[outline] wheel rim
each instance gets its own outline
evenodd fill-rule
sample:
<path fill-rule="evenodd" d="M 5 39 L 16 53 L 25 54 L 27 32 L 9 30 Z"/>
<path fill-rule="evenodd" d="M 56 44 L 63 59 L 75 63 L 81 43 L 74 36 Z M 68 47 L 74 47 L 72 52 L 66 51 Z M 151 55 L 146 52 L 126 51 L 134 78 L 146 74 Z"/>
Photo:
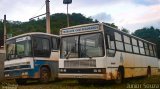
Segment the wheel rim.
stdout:
<path fill-rule="evenodd" d="M 46 71 L 42 71 L 41 75 L 41 79 L 43 82 L 47 82 L 49 79 L 49 73 Z"/>
<path fill-rule="evenodd" d="M 117 85 L 118 84 L 122 82 L 122 77 L 120 72 L 118 72 L 116 80 Z"/>
<path fill-rule="evenodd" d="M 150 77 L 151 77 L 151 69 L 148 68 L 147 71 L 147 76 Z"/>

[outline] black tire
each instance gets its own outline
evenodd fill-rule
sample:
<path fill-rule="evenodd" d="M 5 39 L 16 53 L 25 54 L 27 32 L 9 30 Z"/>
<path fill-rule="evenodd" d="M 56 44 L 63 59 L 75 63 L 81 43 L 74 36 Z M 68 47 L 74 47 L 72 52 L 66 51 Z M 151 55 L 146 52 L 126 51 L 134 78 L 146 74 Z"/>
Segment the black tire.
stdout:
<path fill-rule="evenodd" d="M 25 85 L 27 82 L 27 80 L 25 79 L 16 79 L 17 84 L 20 85 Z"/>
<path fill-rule="evenodd" d="M 124 68 L 122 67 L 121 66 L 118 70 L 117 76 L 115 80 L 116 85 L 117 84 L 119 84 L 123 83 L 124 79 Z"/>
<path fill-rule="evenodd" d="M 84 85 L 93 83 L 94 81 L 86 79 L 78 79 L 78 81 L 77 79 L 78 83 Z"/>
<path fill-rule="evenodd" d="M 147 70 L 147 76 L 148 78 L 151 77 L 151 67 L 148 67 Z"/>
<path fill-rule="evenodd" d="M 48 68 L 44 67 L 43 66 L 40 70 L 40 82 L 43 83 L 48 83 L 50 79 L 50 74 L 51 74 Z"/>
<path fill-rule="evenodd" d="M 83 79 L 79 79 L 77 80 L 79 84 L 86 84 L 87 81 Z"/>

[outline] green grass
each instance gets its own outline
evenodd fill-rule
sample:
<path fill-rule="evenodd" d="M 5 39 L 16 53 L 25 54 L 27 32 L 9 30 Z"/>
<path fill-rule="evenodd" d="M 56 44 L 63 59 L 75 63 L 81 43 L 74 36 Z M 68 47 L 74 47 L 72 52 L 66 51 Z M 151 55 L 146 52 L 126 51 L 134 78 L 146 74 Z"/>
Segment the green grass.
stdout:
<path fill-rule="evenodd" d="M 160 89 L 160 76 L 153 76 L 149 78 L 141 77 L 142 78 L 137 78 L 125 79 L 125 82 L 121 84 L 116 84 L 112 82 L 114 81 L 97 81 L 93 83 L 90 83 L 80 84 L 75 80 L 61 80 L 54 82 L 53 82 L 46 84 L 41 84 L 37 82 L 31 81 L 29 81 L 29 83 L 25 85 L 18 85 L 18 89 L 127 89 L 125 88 L 131 89 L 131 86 L 129 85 L 141 85 L 141 88 L 146 88 L 150 89 L 152 87 L 152 89 Z M 15 84 L 17 84 L 13 81 L 9 83 Z M 147 86 L 147 83 L 148 84 L 153 85 L 151 86 Z M 158 86 L 153 86 L 154 85 L 156 84 Z M 138 87 L 136 86 L 133 87 L 136 89 L 135 87 Z M 146 86 L 144 86 L 145 84 Z M 147 87 L 151 87 L 149 88 Z"/>

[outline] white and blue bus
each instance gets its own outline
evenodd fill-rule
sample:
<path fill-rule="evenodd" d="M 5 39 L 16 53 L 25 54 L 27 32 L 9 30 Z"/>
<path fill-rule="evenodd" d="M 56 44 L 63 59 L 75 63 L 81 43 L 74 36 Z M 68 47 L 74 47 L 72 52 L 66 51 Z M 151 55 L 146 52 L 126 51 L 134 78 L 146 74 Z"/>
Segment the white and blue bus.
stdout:
<path fill-rule="evenodd" d="M 4 75 L 6 79 L 14 78 L 19 83 L 24 83 L 29 79 L 38 79 L 42 82 L 48 82 L 48 81 L 56 79 L 58 75 L 58 69 L 59 51 L 59 36 L 45 33 L 37 32 L 31 32 L 33 33 L 28 33 L 20 35 L 7 39 L 6 44 L 6 59 L 4 63 Z"/>
<path fill-rule="evenodd" d="M 112 80 L 116 80 L 117 83 L 121 83 L 124 78 L 127 78 L 139 76 L 147 76 L 156 75 L 158 71 L 158 60 L 156 50 L 156 44 L 126 33 L 107 25 L 104 23 L 94 23 L 92 24 L 87 24 L 70 27 L 61 29 L 60 31 L 61 43 L 60 49 L 59 70 L 59 78 L 67 78 L 83 80 L 84 79 L 95 79 Z"/>

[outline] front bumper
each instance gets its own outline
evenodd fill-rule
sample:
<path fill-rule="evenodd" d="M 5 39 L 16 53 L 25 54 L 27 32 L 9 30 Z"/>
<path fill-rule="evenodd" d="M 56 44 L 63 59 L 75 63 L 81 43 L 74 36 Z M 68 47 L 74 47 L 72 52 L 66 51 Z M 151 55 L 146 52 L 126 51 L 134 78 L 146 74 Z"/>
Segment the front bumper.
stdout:
<path fill-rule="evenodd" d="M 62 78 L 75 79 L 106 79 L 106 74 L 64 74 L 60 73 L 59 72 L 58 77 L 64 79 Z"/>
<path fill-rule="evenodd" d="M 33 69 L 28 69 L 26 70 L 17 70 L 9 71 L 5 71 L 4 74 L 5 79 L 12 79 L 25 78 L 23 79 L 30 78 L 35 78 L 35 73 Z"/>

